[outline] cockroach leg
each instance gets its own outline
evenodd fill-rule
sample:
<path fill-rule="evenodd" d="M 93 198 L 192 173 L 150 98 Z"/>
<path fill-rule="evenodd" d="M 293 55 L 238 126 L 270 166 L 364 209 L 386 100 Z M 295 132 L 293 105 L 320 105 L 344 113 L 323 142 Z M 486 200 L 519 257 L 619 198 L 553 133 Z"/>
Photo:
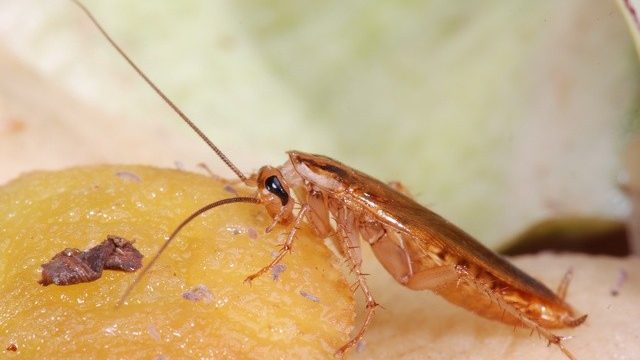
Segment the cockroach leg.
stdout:
<path fill-rule="evenodd" d="M 337 245 L 349 262 L 357 278 L 357 283 L 367 299 L 366 317 L 362 326 L 353 338 L 336 352 L 337 356 L 343 354 L 358 343 L 372 320 L 377 304 L 368 288 L 361 266 L 362 259 L 359 245 L 362 237 L 368 241 L 376 255 L 387 271 L 400 283 L 415 290 L 432 289 L 449 301 L 487 318 L 527 327 L 535 331 L 560 348 L 568 358 L 575 359 L 562 343 L 565 338 L 553 334 L 544 327 L 575 327 L 584 322 L 587 315 L 576 318 L 570 305 L 564 302 L 570 280 L 570 273 L 562 280 L 556 295 L 545 286 L 488 249 L 471 236 L 448 221 L 413 200 L 405 187 L 397 182 L 387 185 L 376 179 L 328 157 L 289 150 L 287 161 L 279 167 L 265 166 L 248 178 L 146 75 L 115 42 L 80 0 L 73 0 L 90 19 L 106 39 L 140 76 L 215 153 L 240 180 L 236 181 L 257 189 L 256 196 L 227 198 L 204 206 L 182 221 L 148 264 L 126 290 L 118 304 L 122 305 L 131 291 L 184 226 L 205 212 L 226 204 L 241 203 L 262 204 L 273 221 L 266 231 L 273 229 L 276 225 L 293 226 L 280 251 L 271 263 L 246 279 L 247 283 L 273 268 L 289 252 L 298 229 L 306 219 L 318 236 L 324 238 L 335 232 Z M 510 292 L 519 299 L 522 306 L 549 310 L 550 318 L 530 317 L 506 296 Z M 485 293 L 493 302 L 486 308 L 477 302 Z M 295 217 L 293 194 L 304 204 Z M 218 178 L 205 166 L 201 166 L 213 177 L 232 185 L 235 181 Z M 334 216 L 335 224 L 329 221 L 329 216 Z"/>
<path fill-rule="evenodd" d="M 533 320 L 528 318 L 524 313 L 515 307 L 503 300 L 503 298 L 486 284 L 473 278 L 470 274 L 462 273 L 463 281 L 474 285 L 485 292 L 490 299 L 495 302 L 507 313 L 520 320 L 523 326 L 531 329 L 531 330 L 536 332 L 547 340 L 549 345 L 554 344 L 571 360 L 576 360 L 572 353 L 566 348 L 562 342 L 564 340 L 569 338 L 567 337 L 559 336 L 552 333 L 548 330 L 541 326 Z M 574 320 L 582 323 L 586 319 L 586 315 Z"/>
<path fill-rule="evenodd" d="M 287 211 L 287 208 L 283 206 L 284 207 L 281 207 L 277 215 L 273 217 L 272 222 L 267 227 L 265 230 L 265 233 L 269 233 L 280 223 L 281 223 Z M 296 219 L 295 225 L 299 227 L 299 223 L 302 221 L 302 217 L 298 216 Z M 306 212 L 308 209 L 303 210 Z"/>
<path fill-rule="evenodd" d="M 369 243 L 375 255 L 387 271 L 400 283 L 406 285 L 410 278 L 414 275 L 411 263 L 411 259 L 405 248 L 401 238 L 396 232 L 390 229 L 383 229 L 381 235 L 373 235 L 373 232 L 370 230 L 371 226 L 363 226 L 363 236 Z"/>
<path fill-rule="evenodd" d="M 351 252 L 359 252 L 360 248 L 354 248 L 351 246 L 351 242 L 344 226 L 339 226 L 340 244 L 347 260 L 351 263 L 352 268 L 357 278 L 357 288 L 361 289 L 366 299 L 366 309 L 365 320 L 358 331 L 351 340 L 350 340 L 336 351 L 334 355 L 341 357 L 348 351 L 359 343 L 362 339 L 368 327 L 372 323 L 376 307 L 380 305 L 375 301 L 366 281 L 365 275 L 361 270 L 361 261 L 356 260 Z"/>
<path fill-rule="evenodd" d="M 565 299 L 568 289 L 568 287 L 573 277 L 573 269 L 569 268 L 564 275 L 556 291 L 557 296 L 563 300 Z"/>
<path fill-rule="evenodd" d="M 460 274 L 453 265 L 442 265 L 425 270 L 414 274 L 408 281 L 405 285 L 406 286 L 411 289 L 418 290 L 428 289 L 432 290 L 436 290 L 443 285 L 447 283 L 460 281 Z"/>
<path fill-rule="evenodd" d="M 404 184 L 399 181 L 391 181 L 386 184 L 394 190 L 399 192 L 411 198 L 413 197 L 409 190 L 408 189 Z"/>
<path fill-rule="evenodd" d="M 301 224 L 304 220 L 305 214 L 309 209 L 309 206 L 305 204 L 301 209 L 298 214 L 292 226 L 291 232 L 288 235 L 279 252 L 273 260 L 266 266 L 261 269 L 255 273 L 247 277 L 244 281 L 245 283 L 249 283 L 258 277 L 269 271 L 284 258 L 285 255 L 291 251 L 293 242 L 296 234 L 299 229 Z"/>

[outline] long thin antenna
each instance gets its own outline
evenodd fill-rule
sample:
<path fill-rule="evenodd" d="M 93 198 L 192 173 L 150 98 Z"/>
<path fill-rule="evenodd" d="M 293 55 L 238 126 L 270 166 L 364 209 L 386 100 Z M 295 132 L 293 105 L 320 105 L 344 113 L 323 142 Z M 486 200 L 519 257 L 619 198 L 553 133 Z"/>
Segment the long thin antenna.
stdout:
<path fill-rule="evenodd" d="M 146 74 L 138 67 L 110 36 L 93 15 L 79 0 L 71 0 L 86 14 L 106 39 L 129 64 L 146 82 L 174 111 L 191 129 L 197 133 L 200 137 L 238 177 L 241 180 L 246 184 L 248 182 L 247 178 L 227 157 L 178 107 L 156 86 L 154 82 L 150 80 Z"/>
<path fill-rule="evenodd" d="M 193 213 L 179 224 L 169 237 L 163 244 L 148 264 L 138 275 L 135 279 L 127 288 L 118 302 L 116 307 L 123 305 L 131 292 L 147 272 L 155 263 L 168 246 L 183 228 L 193 220 L 205 212 L 223 205 L 242 202 L 259 204 L 260 200 L 253 197 L 234 197 L 220 200 L 209 204 L 201 208 Z"/>

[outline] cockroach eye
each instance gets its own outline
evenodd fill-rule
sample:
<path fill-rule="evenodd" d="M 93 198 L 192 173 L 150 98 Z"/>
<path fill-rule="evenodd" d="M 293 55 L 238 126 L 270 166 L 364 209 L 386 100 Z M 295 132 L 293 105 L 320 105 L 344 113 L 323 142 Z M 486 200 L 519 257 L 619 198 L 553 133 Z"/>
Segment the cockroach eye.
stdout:
<path fill-rule="evenodd" d="M 264 183 L 265 189 L 275 195 L 281 200 L 282 206 L 286 206 L 289 200 L 289 195 L 284 189 L 279 180 L 277 176 L 274 175 L 267 178 Z"/>

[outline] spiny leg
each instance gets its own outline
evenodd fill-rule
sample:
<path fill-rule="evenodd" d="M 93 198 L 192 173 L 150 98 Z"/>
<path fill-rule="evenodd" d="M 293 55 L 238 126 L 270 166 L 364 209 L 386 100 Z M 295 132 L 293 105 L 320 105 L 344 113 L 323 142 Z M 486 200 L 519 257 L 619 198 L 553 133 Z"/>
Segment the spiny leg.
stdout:
<path fill-rule="evenodd" d="M 484 290 L 484 291 L 489 297 L 491 301 L 495 301 L 503 310 L 521 321 L 524 326 L 529 328 L 541 335 L 547 340 L 549 345 L 552 344 L 556 345 L 570 360 L 576 360 L 572 353 L 563 345 L 562 341 L 568 337 L 559 336 L 552 333 L 538 324 L 534 321 L 526 317 L 524 313 L 507 302 L 494 291 L 485 284 L 468 275 L 464 275 L 462 280 L 472 284 Z"/>
<path fill-rule="evenodd" d="M 287 238 L 283 244 L 277 256 L 266 266 L 261 269 L 255 273 L 247 277 L 244 282 L 249 283 L 256 278 L 262 275 L 270 270 L 273 266 L 277 264 L 283 259 L 285 255 L 291 251 L 292 244 L 294 240 L 296 234 L 301 224 L 304 219 L 304 215 L 309 209 L 308 205 L 305 204 L 301 209 L 296 218 L 292 226 L 291 232 L 289 233 Z"/>
<path fill-rule="evenodd" d="M 388 186 L 397 191 L 407 196 L 408 197 L 413 198 L 413 196 L 405 185 L 399 181 L 391 181 L 387 183 Z"/>
<path fill-rule="evenodd" d="M 357 278 L 357 287 L 353 290 L 361 289 L 366 299 L 366 309 L 365 320 L 358 331 L 353 338 L 336 351 L 335 356 L 343 356 L 347 351 L 358 344 L 358 343 L 363 337 L 374 316 L 375 309 L 379 304 L 375 301 L 369 288 L 366 282 L 365 275 L 361 271 L 361 263 L 354 260 L 353 256 L 351 254 L 352 251 L 360 251 L 360 249 L 352 246 L 344 229 L 340 229 L 339 234 L 340 241 L 339 242 L 345 255 L 350 263 L 353 270 Z"/>

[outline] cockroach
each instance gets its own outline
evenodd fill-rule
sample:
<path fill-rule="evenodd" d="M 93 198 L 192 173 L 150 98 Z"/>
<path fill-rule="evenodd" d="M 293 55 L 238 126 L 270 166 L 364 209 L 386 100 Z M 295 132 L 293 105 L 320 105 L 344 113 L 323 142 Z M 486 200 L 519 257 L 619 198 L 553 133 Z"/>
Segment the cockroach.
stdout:
<path fill-rule="evenodd" d="M 117 44 L 79 0 L 73 0 L 86 14 L 106 39 L 144 80 L 217 155 L 235 174 L 242 183 L 258 189 L 256 197 L 231 197 L 206 205 L 189 216 L 176 228 L 151 260 L 125 292 L 118 304 L 123 305 L 131 291 L 172 241 L 186 225 L 203 213 L 220 206 L 235 203 L 254 203 L 264 207 L 273 220 L 265 231 L 269 232 L 278 224 L 287 226 L 289 231 L 281 249 L 269 264 L 246 278 L 248 283 L 274 268 L 291 251 L 297 231 L 303 223 L 308 224 L 320 239 L 331 238 L 338 244 L 338 250 L 350 265 L 357 280 L 357 285 L 366 299 L 366 311 L 363 323 L 352 338 L 335 352 L 342 356 L 360 342 L 373 319 L 378 304 L 368 286 L 365 276 L 361 271 L 361 251 L 359 245 L 361 239 L 369 244 L 378 260 L 397 282 L 413 290 L 431 290 L 454 304 L 487 318 L 509 325 L 528 328 L 539 333 L 551 344 L 556 345 L 569 359 L 575 359 L 563 343 L 564 337 L 553 334 L 552 329 L 575 327 L 583 323 L 588 315 L 579 316 L 565 300 L 570 278 L 570 272 L 563 278 L 556 293 L 487 248 L 461 229 L 412 199 L 399 183 L 385 183 L 329 157 L 297 151 L 287 151 L 288 159 L 281 167 L 264 166 L 251 177 L 245 176 L 232 162 L 147 76 Z"/>

